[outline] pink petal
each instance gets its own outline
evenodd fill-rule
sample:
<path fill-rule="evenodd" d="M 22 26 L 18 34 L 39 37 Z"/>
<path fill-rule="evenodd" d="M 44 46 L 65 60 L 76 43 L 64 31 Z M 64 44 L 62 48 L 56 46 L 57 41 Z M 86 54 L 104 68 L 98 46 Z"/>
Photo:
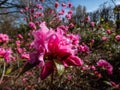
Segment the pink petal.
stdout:
<path fill-rule="evenodd" d="M 81 66 L 83 63 L 83 61 L 79 58 L 76 56 L 72 56 L 68 57 L 65 61 L 64 59 L 63 62 L 64 66 L 68 67 L 69 66 Z"/>
<path fill-rule="evenodd" d="M 53 64 L 54 63 L 50 61 L 48 62 L 43 66 L 40 76 L 41 79 L 43 80 L 52 73 L 54 69 Z"/>

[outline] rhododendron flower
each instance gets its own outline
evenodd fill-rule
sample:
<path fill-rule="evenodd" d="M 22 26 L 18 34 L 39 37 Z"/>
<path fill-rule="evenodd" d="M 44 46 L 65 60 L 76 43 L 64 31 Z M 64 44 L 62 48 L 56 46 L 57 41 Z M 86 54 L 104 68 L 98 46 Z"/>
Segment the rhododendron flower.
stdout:
<path fill-rule="evenodd" d="M 66 7 L 66 4 L 64 3 L 62 3 L 62 7 Z"/>
<path fill-rule="evenodd" d="M 36 29 L 36 27 L 35 23 L 31 22 L 29 22 L 29 27 L 33 29 Z"/>
<path fill-rule="evenodd" d="M 4 34 L 0 33 L 0 43 L 3 42 L 8 42 L 9 40 L 9 36 L 6 34 Z"/>
<path fill-rule="evenodd" d="M 87 16 L 85 19 L 85 21 L 89 22 L 90 20 L 90 16 Z"/>
<path fill-rule="evenodd" d="M 72 8 L 72 5 L 69 1 L 68 6 L 70 8 Z"/>
<path fill-rule="evenodd" d="M 105 36 L 103 36 L 102 39 L 102 41 L 107 41 L 109 39 Z"/>
<path fill-rule="evenodd" d="M 90 22 L 90 26 L 93 27 L 94 27 L 95 23 L 94 22 Z"/>
<path fill-rule="evenodd" d="M 21 53 L 21 58 L 24 59 L 30 60 L 30 58 L 29 54 L 25 53 L 23 53 L 22 55 Z"/>
<path fill-rule="evenodd" d="M 60 15 L 64 15 L 65 11 L 63 9 L 59 12 L 57 13 Z"/>
<path fill-rule="evenodd" d="M 58 8 L 59 4 L 58 2 L 55 2 L 55 6 L 54 4 L 55 8 Z"/>
<path fill-rule="evenodd" d="M 10 48 L 8 49 L 0 48 L 0 57 L 4 58 L 5 62 L 9 63 L 12 59 L 12 54 L 11 56 L 12 52 Z"/>
<path fill-rule="evenodd" d="M 119 43 L 120 41 L 120 35 L 116 35 L 118 36 L 115 36 L 115 38 Z"/>
<path fill-rule="evenodd" d="M 23 39 L 23 36 L 20 34 L 19 34 L 17 36 L 19 39 Z"/>
<path fill-rule="evenodd" d="M 36 8 L 40 9 L 43 9 L 43 7 L 39 4 L 38 5 L 37 3 Z"/>
<path fill-rule="evenodd" d="M 76 49 L 74 49 L 75 45 L 73 43 L 74 40 L 72 40 L 68 37 L 69 35 L 68 36 L 57 31 L 55 31 L 51 29 L 50 30 L 46 27 L 45 22 L 44 22 L 40 24 L 41 29 L 33 32 L 34 38 L 34 40 L 32 44 L 35 48 L 36 49 L 36 53 L 34 53 L 30 55 L 31 59 L 29 62 L 32 63 L 37 63 L 35 62 L 39 63 L 40 66 L 44 66 L 42 68 L 41 74 L 40 76 L 42 80 L 46 78 L 48 75 L 52 73 L 55 67 L 55 60 L 57 60 L 66 67 L 73 66 L 80 66 L 84 63 L 83 62 L 79 57 L 75 56 L 76 52 Z M 78 41 L 78 38 L 77 39 Z"/>
<path fill-rule="evenodd" d="M 67 14 L 65 17 L 68 19 L 71 19 L 71 14 Z"/>
<path fill-rule="evenodd" d="M 111 30 L 106 30 L 107 35 L 108 34 L 111 34 L 112 33 Z"/>
<path fill-rule="evenodd" d="M 71 15 L 74 13 L 72 12 L 74 11 L 70 10 L 69 9 L 68 14 L 72 14 Z"/>
<path fill-rule="evenodd" d="M 97 65 L 100 67 L 104 67 L 107 71 L 108 74 L 112 74 L 113 69 L 112 65 L 105 60 L 101 59 L 97 62 Z"/>
<path fill-rule="evenodd" d="M 90 51 L 88 46 L 84 44 L 82 45 L 80 45 L 79 48 L 78 48 L 80 53 L 87 53 L 87 55 Z"/>

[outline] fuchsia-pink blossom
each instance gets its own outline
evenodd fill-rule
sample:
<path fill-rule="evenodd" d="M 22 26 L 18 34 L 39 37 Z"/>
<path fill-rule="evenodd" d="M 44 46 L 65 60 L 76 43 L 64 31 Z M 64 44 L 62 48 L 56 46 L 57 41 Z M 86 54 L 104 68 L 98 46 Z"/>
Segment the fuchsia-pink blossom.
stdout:
<path fill-rule="evenodd" d="M 119 43 L 120 41 L 120 35 L 116 35 L 118 36 L 115 36 L 115 38 Z"/>
<path fill-rule="evenodd" d="M 71 19 L 71 14 L 67 14 L 65 17 L 68 19 Z"/>
<path fill-rule="evenodd" d="M 93 27 L 95 26 L 95 23 L 94 22 L 90 22 L 90 26 Z"/>
<path fill-rule="evenodd" d="M 44 8 L 39 4 L 37 4 L 36 7 L 37 8 L 42 10 Z"/>
<path fill-rule="evenodd" d="M 36 27 L 35 23 L 31 22 L 29 22 L 29 27 L 33 29 L 36 29 Z"/>
<path fill-rule="evenodd" d="M 69 1 L 68 6 L 70 8 L 72 8 L 72 5 Z"/>
<path fill-rule="evenodd" d="M 19 39 L 23 39 L 23 36 L 20 34 L 19 34 L 17 36 Z"/>
<path fill-rule="evenodd" d="M 64 3 L 62 3 L 62 7 L 66 7 L 66 4 Z"/>
<path fill-rule="evenodd" d="M 100 59 L 97 63 L 98 66 L 100 67 L 104 67 L 107 71 L 108 74 L 112 74 L 113 68 L 113 66 L 108 62 L 106 60 Z"/>
<path fill-rule="evenodd" d="M 113 32 L 110 30 L 106 30 L 107 35 L 108 34 L 111 34 Z"/>
<path fill-rule="evenodd" d="M 85 21 L 89 22 L 90 20 L 90 16 L 87 16 L 85 19 Z"/>
<path fill-rule="evenodd" d="M 109 39 L 105 36 L 103 36 L 102 39 L 102 41 L 107 41 Z"/>
<path fill-rule="evenodd" d="M 83 62 L 79 57 L 75 56 L 76 52 L 76 49 L 72 47 L 75 47 L 78 42 L 74 44 L 73 45 L 74 39 L 72 40 L 69 38 L 67 37 L 70 35 L 64 35 L 68 33 L 61 34 L 60 32 L 50 29 L 49 30 L 45 24 L 45 22 L 41 23 L 40 26 L 41 28 L 38 30 L 33 32 L 34 38 L 34 40 L 32 44 L 36 50 L 36 53 L 30 55 L 31 58 L 32 59 L 28 62 L 33 63 L 39 62 L 39 65 L 43 66 L 42 67 L 41 76 L 40 74 L 41 78 L 41 79 L 45 79 L 48 75 L 52 73 L 55 67 L 54 64 L 54 60 L 59 60 L 59 62 L 61 62 L 65 67 L 74 66 L 80 66 L 84 63 Z M 63 29 L 65 28 L 61 28 L 61 30 Z"/>
<path fill-rule="evenodd" d="M 68 14 L 72 14 L 71 15 L 74 13 L 72 12 L 74 11 L 70 10 L 69 9 Z"/>
<path fill-rule="evenodd" d="M 59 4 L 58 2 L 54 2 L 56 3 L 54 4 L 55 8 L 58 8 Z"/>
<path fill-rule="evenodd" d="M 0 33 L 0 43 L 3 42 L 8 42 L 9 40 L 9 36 L 6 34 L 4 34 Z"/>
<path fill-rule="evenodd" d="M 9 63 L 12 59 L 12 54 L 11 56 L 12 52 L 10 48 L 8 49 L 0 48 L 0 57 L 4 58 L 5 62 Z"/>

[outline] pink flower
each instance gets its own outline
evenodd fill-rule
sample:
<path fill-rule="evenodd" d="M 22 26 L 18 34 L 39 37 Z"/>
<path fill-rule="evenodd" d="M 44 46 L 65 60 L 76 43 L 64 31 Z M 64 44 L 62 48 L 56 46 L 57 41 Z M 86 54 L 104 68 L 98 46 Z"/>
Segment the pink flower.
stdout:
<path fill-rule="evenodd" d="M 59 31 L 57 29 L 57 31 L 50 29 L 49 30 L 45 24 L 45 22 L 41 23 L 40 26 L 41 28 L 38 30 L 33 32 L 34 38 L 34 40 L 32 44 L 33 46 L 36 50 L 36 52 L 31 54 L 30 56 L 30 60 L 29 62 L 33 64 L 35 63 L 39 63 L 38 64 L 43 67 L 42 68 L 41 75 L 40 76 L 42 80 L 44 79 L 52 73 L 55 67 L 54 59 L 55 60 L 57 60 L 62 63 L 65 67 L 74 66 L 80 66 L 84 63 L 83 62 L 80 58 L 76 56 L 76 51 L 75 47 L 77 47 L 76 43 L 77 45 L 79 42 L 78 38 L 77 36 L 77 40 L 75 36 L 75 41 L 70 39 L 67 35 L 63 34 Z M 65 26 L 61 27 L 61 31 L 67 28 L 63 27 Z M 75 43 L 75 44 L 73 43 L 74 41 Z"/>
<path fill-rule="evenodd" d="M 33 29 L 36 29 L 36 27 L 35 23 L 31 22 L 29 22 L 29 27 Z"/>
<path fill-rule="evenodd" d="M 120 35 L 116 35 L 118 36 L 115 36 L 115 39 L 118 41 L 116 42 L 120 42 Z"/>
<path fill-rule="evenodd" d="M 90 22 L 90 26 L 93 27 L 94 27 L 95 23 L 94 22 Z"/>
<path fill-rule="evenodd" d="M 68 14 L 72 14 L 71 15 L 74 13 L 72 12 L 74 11 L 70 10 L 69 9 Z"/>
<path fill-rule="evenodd" d="M 42 10 L 44 8 L 39 4 L 37 4 L 36 7 L 37 8 Z"/>
<path fill-rule="evenodd" d="M 97 65 L 100 67 L 104 67 L 107 71 L 108 74 L 112 74 L 113 69 L 112 65 L 105 60 L 101 59 L 97 62 Z"/>
<path fill-rule="evenodd" d="M 111 34 L 112 33 L 111 30 L 106 30 L 107 35 L 108 34 Z"/>
<path fill-rule="evenodd" d="M 58 8 L 59 4 L 58 2 L 55 2 L 55 6 L 54 4 L 55 8 Z"/>
<path fill-rule="evenodd" d="M 102 39 L 102 41 L 107 41 L 109 39 L 105 36 L 103 36 Z"/>
<path fill-rule="evenodd" d="M 19 39 L 23 39 L 23 36 L 20 34 L 19 34 L 17 36 Z"/>
<path fill-rule="evenodd" d="M 10 48 L 8 49 L 7 49 L 4 55 L 4 58 L 7 63 L 8 63 L 12 60 L 11 56 L 12 57 L 11 53 L 12 55 L 12 52 Z"/>
<path fill-rule="evenodd" d="M 68 6 L 70 8 L 72 8 L 72 5 L 69 1 Z"/>
<path fill-rule="evenodd" d="M 67 14 L 65 17 L 68 19 L 71 19 L 71 14 Z"/>
<path fill-rule="evenodd" d="M 60 15 L 64 15 L 65 12 L 63 8 L 60 12 L 57 13 Z"/>
<path fill-rule="evenodd" d="M 90 51 L 88 46 L 84 44 L 82 45 L 80 45 L 79 48 L 79 52 L 82 53 L 87 53 L 88 55 L 89 51 Z"/>
<path fill-rule="evenodd" d="M 85 21 L 89 22 L 90 21 L 90 17 L 88 15 L 85 19 Z"/>
<path fill-rule="evenodd" d="M 64 3 L 62 3 L 62 7 L 66 7 L 66 4 Z"/>
<path fill-rule="evenodd" d="M 89 68 L 94 71 L 96 70 L 96 67 L 93 65 Z"/>
<path fill-rule="evenodd" d="M 21 58 L 24 59 L 30 60 L 30 58 L 29 54 L 25 53 L 23 53 L 22 55 L 21 53 Z"/>
<path fill-rule="evenodd" d="M 9 40 L 9 36 L 6 34 L 4 34 L 0 33 L 0 43 L 3 42 L 8 42 Z"/>
<path fill-rule="evenodd" d="M 69 28 L 73 28 L 74 26 L 73 22 L 72 24 L 71 22 L 69 25 Z"/>

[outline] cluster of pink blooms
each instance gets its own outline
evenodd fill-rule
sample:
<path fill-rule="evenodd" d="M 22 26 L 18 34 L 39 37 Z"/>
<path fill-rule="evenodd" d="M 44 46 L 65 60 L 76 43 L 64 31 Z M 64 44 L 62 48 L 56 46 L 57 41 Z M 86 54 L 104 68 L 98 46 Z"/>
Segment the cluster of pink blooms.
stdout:
<path fill-rule="evenodd" d="M 0 33 L 0 43 L 4 42 L 8 42 L 9 40 L 9 36 L 6 34 L 4 34 Z"/>
<path fill-rule="evenodd" d="M 34 40 L 32 44 L 32 45 L 36 50 L 36 51 L 30 54 L 31 59 L 30 60 L 29 62 L 32 64 L 37 63 L 39 63 L 40 66 L 42 66 L 41 77 L 41 79 L 45 79 L 47 76 L 53 72 L 55 67 L 54 60 L 58 60 L 61 63 L 66 67 L 73 66 L 81 66 L 83 63 L 83 61 L 77 56 L 76 55 L 78 51 L 77 50 L 79 44 L 77 43 L 79 43 L 79 39 L 78 35 L 71 34 L 67 34 L 66 31 L 65 27 L 62 26 L 61 28 L 57 28 L 57 30 L 49 29 L 47 27 L 45 23 L 46 22 L 44 22 L 40 24 L 40 29 L 35 31 L 33 31 Z"/>
<path fill-rule="evenodd" d="M 7 64 L 8 63 L 13 59 L 13 57 L 12 54 L 11 56 L 12 52 L 10 48 L 9 49 L 5 49 L 0 47 L 0 58 L 3 58 Z"/>
<path fill-rule="evenodd" d="M 112 74 L 113 69 L 112 65 L 105 60 L 101 59 L 97 62 L 97 65 L 100 67 L 102 67 L 106 69 L 108 74 Z"/>

